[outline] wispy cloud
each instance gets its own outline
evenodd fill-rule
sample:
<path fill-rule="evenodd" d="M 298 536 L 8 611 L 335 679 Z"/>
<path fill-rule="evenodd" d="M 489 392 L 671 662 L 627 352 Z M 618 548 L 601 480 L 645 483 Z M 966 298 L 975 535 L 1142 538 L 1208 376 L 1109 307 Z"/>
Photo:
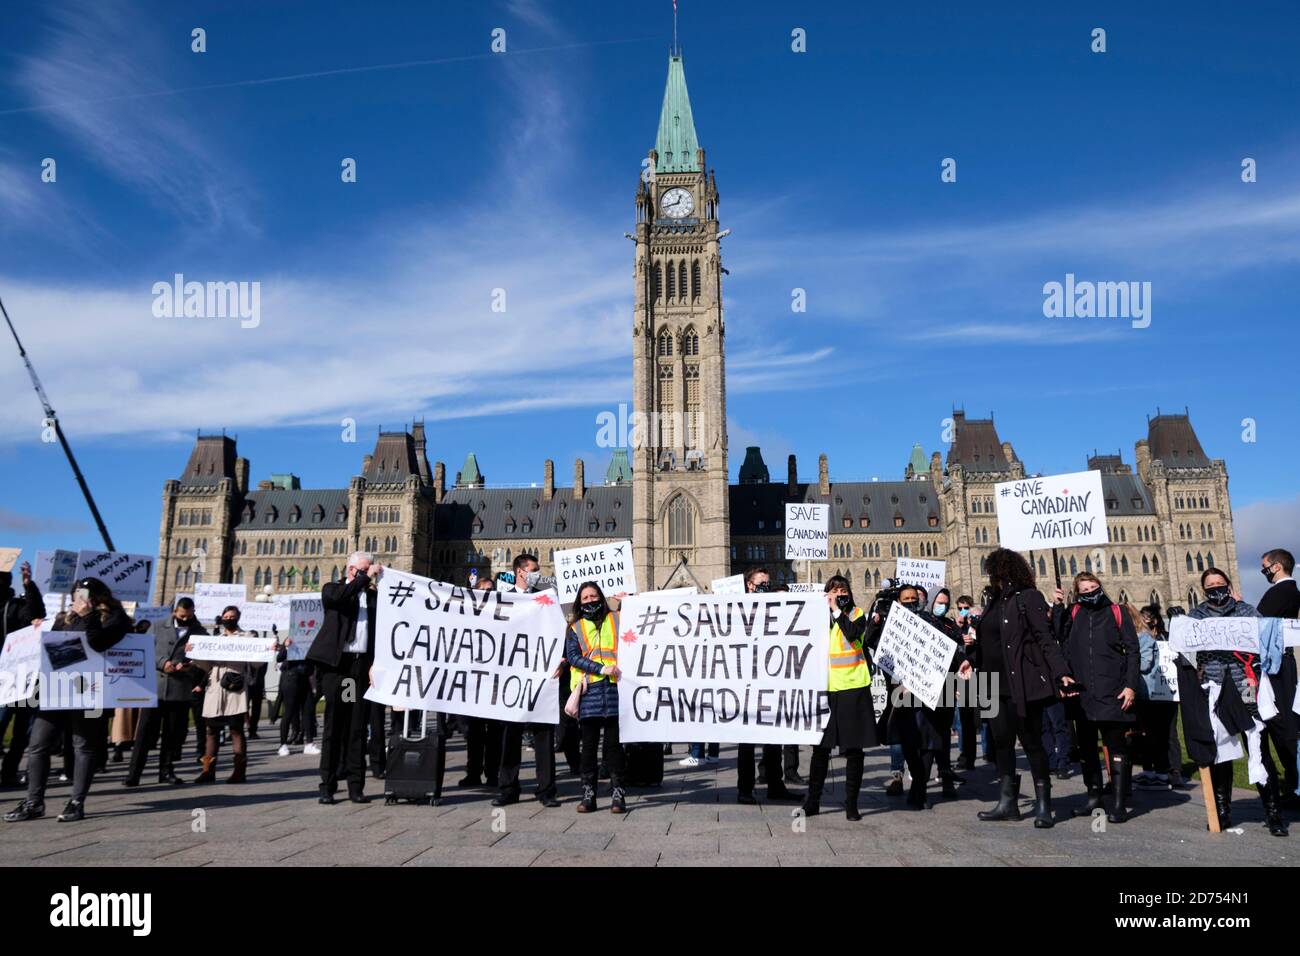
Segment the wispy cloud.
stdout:
<path fill-rule="evenodd" d="M 54 534 L 61 533 L 76 534 L 88 532 L 90 528 L 86 523 L 59 518 L 22 513 L 0 506 L 0 533 L 32 535 L 37 534 Z"/>

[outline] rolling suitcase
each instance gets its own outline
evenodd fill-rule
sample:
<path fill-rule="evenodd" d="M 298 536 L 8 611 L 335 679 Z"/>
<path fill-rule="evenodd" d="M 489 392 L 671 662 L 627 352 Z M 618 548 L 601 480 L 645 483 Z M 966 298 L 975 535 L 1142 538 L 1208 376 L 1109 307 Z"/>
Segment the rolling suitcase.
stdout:
<path fill-rule="evenodd" d="M 664 749 L 662 744 L 654 743 L 638 743 L 625 745 L 625 776 L 627 785 L 640 788 L 657 787 L 662 785 L 664 774 Z"/>
<path fill-rule="evenodd" d="M 391 805 L 403 800 L 428 803 L 434 806 L 440 805 L 446 760 L 446 718 L 443 714 L 421 711 L 405 711 L 403 715 L 403 729 L 390 740 L 385 775 L 385 805 Z"/>

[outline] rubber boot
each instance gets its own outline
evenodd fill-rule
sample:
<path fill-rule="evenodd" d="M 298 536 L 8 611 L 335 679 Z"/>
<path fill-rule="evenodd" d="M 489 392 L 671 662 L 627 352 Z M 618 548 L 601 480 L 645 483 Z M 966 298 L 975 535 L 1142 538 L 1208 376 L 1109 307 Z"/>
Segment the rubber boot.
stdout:
<path fill-rule="evenodd" d="M 1265 785 L 1256 785 L 1265 810 L 1265 823 L 1271 835 L 1278 837 L 1285 837 L 1289 835 L 1289 826 L 1282 814 L 1278 783 L 1275 779 L 1270 779 Z"/>
<path fill-rule="evenodd" d="M 1126 806 L 1126 793 L 1129 785 L 1131 773 L 1131 763 L 1127 756 L 1115 754 L 1111 754 L 1110 761 L 1111 776 L 1112 782 L 1111 807 L 1107 814 L 1107 822 L 1112 823 L 1125 823 L 1128 818 L 1128 812 Z"/>
<path fill-rule="evenodd" d="M 815 747 L 811 759 L 809 779 L 809 788 L 801 809 L 805 816 L 817 816 L 820 810 L 820 800 L 829 767 L 829 752 Z"/>
<path fill-rule="evenodd" d="M 846 754 L 846 776 L 844 809 L 847 820 L 856 822 L 861 820 L 858 802 L 864 766 L 864 753 L 860 752 Z"/>
<path fill-rule="evenodd" d="M 1074 809 L 1070 812 L 1073 817 L 1091 817 L 1096 810 L 1103 809 L 1103 790 L 1100 778 L 1100 768 L 1091 769 L 1085 765 L 1083 769 L 1083 774 L 1087 791 L 1087 801 L 1083 807 Z"/>
<path fill-rule="evenodd" d="M 1232 765 L 1231 761 L 1212 765 L 1210 769 L 1211 781 L 1216 810 L 1221 831 L 1225 831 L 1231 827 Z"/>
<path fill-rule="evenodd" d="M 243 753 L 235 753 L 233 757 L 234 768 L 232 773 L 225 783 L 241 783 L 246 782 L 247 755 Z"/>
<path fill-rule="evenodd" d="M 906 802 L 908 809 L 923 810 L 932 809 L 931 805 L 927 798 L 928 782 L 932 764 L 932 756 L 927 752 L 921 755 L 916 761 L 916 765 L 913 769 L 913 775 Z"/>
<path fill-rule="evenodd" d="M 1035 828 L 1042 829 L 1053 828 L 1054 822 L 1051 800 L 1051 786 L 1050 776 L 1034 780 L 1035 796 L 1035 819 L 1034 824 Z"/>
<path fill-rule="evenodd" d="M 584 774 L 582 779 L 583 797 L 577 808 L 578 813 L 588 813 L 597 811 L 596 791 L 597 781 L 597 774 Z"/>
<path fill-rule="evenodd" d="M 1021 817 L 1018 802 L 1021 777 L 1013 774 L 1000 777 L 1000 793 L 998 802 L 994 809 L 987 811 L 981 811 L 977 815 L 980 820 L 987 821 L 1019 821 Z"/>

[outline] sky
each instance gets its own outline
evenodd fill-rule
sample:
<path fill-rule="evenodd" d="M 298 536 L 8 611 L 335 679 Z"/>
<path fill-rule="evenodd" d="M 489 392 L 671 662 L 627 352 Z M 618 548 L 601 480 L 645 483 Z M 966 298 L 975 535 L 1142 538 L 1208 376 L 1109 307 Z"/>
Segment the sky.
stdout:
<path fill-rule="evenodd" d="M 597 445 L 598 417 L 630 402 L 634 196 L 642 160 L 654 142 L 672 38 L 671 2 L 594 2 L 150 3 L 94 2 L 0 8 L 0 294 L 57 411 L 119 550 L 156 552 L 163 481 L 179 476 L 198 430 L 236 435 L 254 480 L 293 471 L 307 487 L 345 487 L 381 429 L 426 420 L 431 455 L 454 473 L 473 450 L 490 484 L 538 483 L 547 457 L 565 482 L 578 456 L 599 476 L 612 452 Z M 826 452 L 833 480 L 900 479 L 914 443 L 946 453 L 945 422 L 955 407 L 994 421 L 1031 472 L 1081 471 L 1093 449 L 1132 456 L 1151 414 L 1187 409 L 1208 455 L 1226 460 L 1248 598 L 1263 586 L 1255 558 L 1264 547 L 1300 548 L 1300 460 L 1293 392 L 1300 251 L 1299 14 L 1293 4 L 1095 3 L 1062 10 L 821 4 L 806 12 L 785 3 L 680 1 L 679 35 L 696 128 L 721 192 L 730 460 L 733 475 L 752 444 L 779 476 L 793 452 L 806 479 Z M 25 548 L 98 546 L 94 527 L 61 450 L 42 439 L 42 410 L 11 341 L 0 342 L 0 544 Z M 186 280 L 260 283 L 259 319 L 156 317 L 153 285 Z M 1150 283 L 1150 319 L 1045 316 L 1044 285 L 1077 280 Z M 343 160 L 356 161 L 356 182 L 342 180 Z M 193 51 L 193 29 L 205 30 L 206 51 Z"/>

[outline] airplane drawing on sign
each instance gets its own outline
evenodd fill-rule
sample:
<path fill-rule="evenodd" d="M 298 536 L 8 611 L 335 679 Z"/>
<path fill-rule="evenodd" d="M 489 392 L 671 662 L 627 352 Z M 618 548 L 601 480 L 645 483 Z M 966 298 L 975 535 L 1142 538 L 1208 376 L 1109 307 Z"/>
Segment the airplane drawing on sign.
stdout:
<path fill-rule="evenodd" d="M 616 555 L 623 555 L 625 545 L 621 545 L 616 548 Z"/>

